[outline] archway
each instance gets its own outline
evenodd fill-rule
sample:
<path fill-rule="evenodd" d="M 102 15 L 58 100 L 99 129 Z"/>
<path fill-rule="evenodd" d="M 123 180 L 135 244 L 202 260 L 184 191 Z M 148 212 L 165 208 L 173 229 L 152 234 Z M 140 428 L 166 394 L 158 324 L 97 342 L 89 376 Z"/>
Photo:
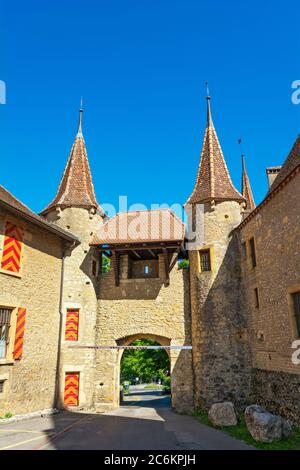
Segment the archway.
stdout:
<path fill-rule="evenodd" d="M 126 348 L 120 351 L 119 373 L 120 385 L 120 404 L 123 406 L 142 406 L 158 408 L 167 407 L 171 406 L 171 371 L 170 350 L 161 348 L 170 344 L 169 339 L 150 335 L 141 335 L 138 337 L 124 338 L 122 342 L 124 346 L 128 346 L 131 348 Z"/>

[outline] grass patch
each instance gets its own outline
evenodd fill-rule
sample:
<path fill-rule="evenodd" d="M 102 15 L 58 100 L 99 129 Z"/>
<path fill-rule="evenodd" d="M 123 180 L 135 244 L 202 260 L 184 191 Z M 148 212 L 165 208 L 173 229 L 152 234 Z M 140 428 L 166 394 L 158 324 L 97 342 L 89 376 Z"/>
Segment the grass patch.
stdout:
<path fill-rule="evenodd" d="M 202 424 L 218 429 L 239 440 L 241 440 L 254 447 L 258 449 L 265 450 L 300 450 L 300 427 L 293 427 L 293 431 L 291 436 L 289 438 L 285 438 L 279 441 L 276 441 L 272 443 L 266 443 L 255 441 L 250 434 L 247 429 L 245 422 L 244 416 L 242 414 L 238 419 L 238 423 L 236 426 L 222 427 L 216 427 L 209 421 L 208 413 L 202 410 L 196 410 L 193 414 Z"/>
<path fill-rule="evenodd" d="M 154 389 L 161 388 L 161 385 L 157 384 L 148 384 L 143 388 L 146 389 Z"/>

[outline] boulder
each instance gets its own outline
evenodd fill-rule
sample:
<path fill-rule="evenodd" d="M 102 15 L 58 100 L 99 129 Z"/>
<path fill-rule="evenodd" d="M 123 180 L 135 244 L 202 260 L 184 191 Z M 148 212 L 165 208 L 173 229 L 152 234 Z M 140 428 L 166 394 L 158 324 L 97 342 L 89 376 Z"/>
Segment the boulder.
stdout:
<path fill-rule="evenodd" d="M 219 403 L 216 403 L 212 405 L 210 409 L 208 414 L 209 418 L 213 425 L 221 427 L 226 426 L 234 426 L 237 424 L 237 420 L 233 404 L 232 402 L 223 402 Z"/>
<path fill-rule="evenodd" d="M 269 443 L 274 442 L 272 441 L 280 440 L 284 437 L 289 437 L 292 431 L 292 427 L 289 421 L 279 416 L 272 414 L 262 407 L 258 405 L 251 405 L 246 408 L 245 413 L 245 419 L 248 430 L 253 438 L 258 441 Z"/>

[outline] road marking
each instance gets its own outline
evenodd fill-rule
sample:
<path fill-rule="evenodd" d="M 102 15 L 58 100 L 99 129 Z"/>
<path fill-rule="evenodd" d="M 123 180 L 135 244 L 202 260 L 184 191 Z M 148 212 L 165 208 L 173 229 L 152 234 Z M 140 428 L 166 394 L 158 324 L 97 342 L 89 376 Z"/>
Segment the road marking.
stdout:
<path fill-rule="evenodd" d="M 6 450 L 15 447 L 25 444 L 26 444 L 35 440 L 40 439 L 44 437 L 45 436 L 42 435 L 29 439 L 22 441 L 17 442 L 19 443 L 12 444 L 8 446 L 0 448 L 0 450 Z"/>
<path fill-rule="evenodd" d="M 62 434 L 69 432 L 73 427 L 79 423 L 88 419 L 90 419 L 94 416 L 92 415 L 88 415 L 76 421 L 62 430 L 57 433 L 51 434 L 53 435 L 49 436 L 53 438 L 48 440 L 47 435 L 45 441 L 47 441 L 43 444 L 40 444 L 32 450 L 41 450 L 48 446 L 50 444 L 58 437 Z"/>
<path fill-rule="evenodd" d="M 45 435 L 44 434 L 44 431 L 24 430 L 20 429 L 0 429 L 0 433 L 3 432 L 7 432 L 24 433 L 41 434 Z"/>

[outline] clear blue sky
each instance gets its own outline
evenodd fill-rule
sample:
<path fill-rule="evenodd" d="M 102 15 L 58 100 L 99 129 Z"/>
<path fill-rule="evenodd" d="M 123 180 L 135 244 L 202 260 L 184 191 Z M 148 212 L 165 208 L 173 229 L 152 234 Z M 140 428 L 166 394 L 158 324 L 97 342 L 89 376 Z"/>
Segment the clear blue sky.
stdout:
<path fill-rule="evenodd" d="M 119 195 L 128 195 L 130 203 L 184 203 L 193 188 L 197 170 L 205 125 L 205 80 L 210 83 L 214 121 L 233 181 L 240 188 L 241 170 L 239 137 L 243 138 L 246 162 L 256 201 L 260 202 L 266 191 L 265 167 L 278 164 L 284 160 L 300 130 L 300 107 L 291 103 L 291 83 L 300 78 L 299 1 L 255 0 L 76 0 L 11 2 L 2 0 L 0 25 L 1 53 L 0 79 L 7 83 L 7 104 L 0 106 L 1 183 L 36 211 L 41 210 L 54 196 L 76 132 L 80 95 L 84 98 L 84 132 L 98 200 L 115 204 Z"/>

